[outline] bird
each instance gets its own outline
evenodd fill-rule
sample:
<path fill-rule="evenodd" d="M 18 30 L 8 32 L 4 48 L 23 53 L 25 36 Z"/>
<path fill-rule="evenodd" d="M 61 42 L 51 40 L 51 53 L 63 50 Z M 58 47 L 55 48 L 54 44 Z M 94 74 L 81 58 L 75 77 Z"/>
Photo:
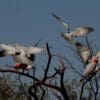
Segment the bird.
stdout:
<path fill-rule="evenodd" d="M 79 80 L 81 81 L 86 78 L 90 76 L 93 72 L 96 72 L 94 71 L 99 69 L 97 68 L 96 70 L 96 66 L 98 62 L 98 58 L 95 56 L 94 55 L 91 59 L 90 63 L 87 64 L 86 67 L 83 72 L 83 77 Z"/>
<path fill-rule="evenodd" d="M 87 48 L 89 47 L 79 42 L 76 42 L 75 44 L 77 52 L 82 60 L 84 64 L 87 64 L 91 58 L 91 53 L 89 48 Z"/>
<path fill-rule="evenodd" d="M 35 55 L 44 51 L 46 50 L 42 48 L 39 48 L 31 46 L 26 47 L 21 45 L 15 45 L 16 50 L 20 51 L 20 55 L 15 55 L 13 56 L 15 63 L 16 61 L 15 67 L 16 69 L 21 68 L 22 65 L 25 66 L 27 65 L 27 67 L 22 67 L 26 69 L 31 69 L 32 67 L 32 65 L 35 60 Z M 21 64 L 21 65 L 20 66 L 20 64 Z"/>
<path fill-rule="evenodd" d="M 74 39 L 73 41 L 73 36 L 70 34 L 65 34 L 62 32 L 60 32 L 61 36 L 71 44 L 75 44 Z"/>
<path fill-rule="evenodd" d="M 0 44 L 0 49 L 1 47 L 2 51 L 0 51 L 0 57 L 11 56 L 13 57 L 15 63 L 15 67 L 13 68 L 18 69 L 27 69 L 25 70 L 30 69 L 32 68 L 32 65 L 35 60 L 35 55 L 44 51 L 45 51 L 45 49 L 31 46 L 27 46 L 27 47 L 17 44 L 14 45 Z"/>
<path fill-rule="evenodd" d="M 100 51 L 97 51 L 96 53 L 96 57 L 98 57 L 98 63 L 100 63 Z"/>
<path fill-rule="evenodd" d="M 77 28 L 74 30 L 68 33 L 65 33 L 61 32 L 61 36 L 70 43 L 72 43 L 69 41 L 73 41 L 72 44 L 74 44 L 74 38 L 82 36 L 86 36 L 91 32 L 95 30 L 91 27 L 87 26 L 83 26 L 78 28 Z M 69 40 L 68 41 L 68 39 L 69 39 Z"/>
<path fill-rule="evenodd" d="M 62 32 L 60 32 L 60 35 L 71 44 L 74 44 L 74 41 L 72 37 L 72 34 L 70 34 L 70 25 L 67 23 L 66 23 L 59 17 L 53 13 L 52 15 L 56 20 L 57 18 L 57 20 L 64 28 L 68 30 L 68 32 L 69 33 L 65 34 Z"/>
<path fill-rule="evenodd" d="M 63 33 L 65 32 L 60 32 L 62 37 L 70 43 L 73 44 L 74 42 L 73 38 L 76 37 L 80 36 L 89 35 L 87 34 L 91 32 L 94 31 L 94 28 L 93 28 L 89 26 L 85 26 L 79 27 L 75 29 L 72 31 L 70 31 L 71 29 L 69 25 L 70 24 L 65 23 L 61 18 L 54 14 L 52 14 L 55 19 L 56 17 L 57 21 L 59 21 L 61 25 L 67 29 L 68 29 L 68 32 Z"/>

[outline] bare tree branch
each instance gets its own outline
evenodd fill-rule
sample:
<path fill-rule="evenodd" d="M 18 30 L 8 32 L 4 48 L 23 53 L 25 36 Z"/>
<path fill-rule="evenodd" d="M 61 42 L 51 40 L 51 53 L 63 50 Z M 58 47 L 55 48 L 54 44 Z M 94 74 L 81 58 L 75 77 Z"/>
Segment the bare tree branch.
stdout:
<path fill-rule="evenodd" d="M 0 72 L 9 72 L 18 74 L 28 77 L 37 81 L 39 80 L 37 78 L 33 76 L 28 74 L 29 73 L 20 72 L 14 69 L 4 69 L 0 68 Z"/>

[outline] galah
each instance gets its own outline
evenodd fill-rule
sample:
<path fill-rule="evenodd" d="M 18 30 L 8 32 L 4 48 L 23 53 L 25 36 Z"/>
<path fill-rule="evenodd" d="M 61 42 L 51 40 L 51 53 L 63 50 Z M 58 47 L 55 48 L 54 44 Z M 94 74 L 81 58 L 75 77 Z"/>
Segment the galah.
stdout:
<path fill-rule="evenodd" d="M 12 45 L 0 44 L 0 49 L 1 47 L 2 51 L 0 51 L 0 57 L 8 56 L 8 55 L 13 57 L 16 64 L 15 63 L 15 68 L 18 69 L 24 69 L 21 67 L 24 67 L 26 69 L 31 69 L 32 67 L 32 65 L 35 60 L 35 55 L 44 51 L 46 50 L 42 48 L 40 48 L 29 46 L 27 47 L 19 45 Z M 27 64 L 27 68 L 26 66 Z"/>
<path fill-rule="evenodd" d="M 75 40 L 72 38 L 77 37 L 87 35 L 89 35 L 87 34 L 91 32 L 95 30 L 91 27 L 87 26 L 83 26 L 83 27 L 76 28 L 75 30 L 70 32 L 70 33 L 61 33 L 61 37 L 62 35 L 63 34 L 63 38 L 68 41 L 69 43 L 70 41 L 69 42 L 67 38 L 70 38 L 72 42 L 73 41 Z"/>
<path fill-rule="evenodd" d="M 75 43 L 75 44 L 77 51 L 77 52 L 81 58 L 84 63 L 86 64 L 90 61 L 89 60 L 91 57 L 90 48 L 89 50 L 88 46 L 85 45 L 80 43 L 81 42 L 79 42 Z"/>
<path fill-rule="evenodd" d="M 61 36 L 71 44 L 74 44 L 74 40 L 73 39 L 72 34 L 70 34 L 70 26 L 61 19 L 61 18 L 54 14 L 52 14 L 54 18 L 56 18 L 63 27 L 69 31 L 67 32 L 69 33 L 65 34 L 62 32 L 60 32 Z"/>
<path fill-rule="evenodd" d="M 86 35 L 91 32 L 95 30 L 93 28 L 89 26 L 85 26 L 74 29 L 76 30 L 70 31 L 70 26 L 61 19 L 61 18 L 54 14 L 52 14 L 53 16 L 54 17 L 59 21 L 62 26 L 69 30 L 69 32 L 65 34 L 69 34 L 75 36 L 81 36 Z"/>
<path fill-rule="evenodd" d="M 27 65 L 27 69 L 31 69 L 32 67 L 32 65 L 35 60 L 35 55 L 44 51 L 46 50 L 42 48 L 40 48 L 29 46 L 27 47 L 19 45 L 17 45 L 15 46 L 16 50 L 20 51 L 20 55 L 14 55 L 13 57 L 16 63 L 16 66 L 14 66 L 20 68 L 20 64 L 24 64 Z M 19 63 L 19 67 L 18 65 Z"/>
<path fill-rule="evenodd" d="M 59 17 L 57 15 L 53 14 L 53 18 L 54 17 L 59 21 L 61 25 L 67 29 L 68 29 L 68 32 L 64 33 L 61 32 L 61 36 L 70 43 L 73 43 L 74 42 L 73 37 L 83 36 L 84 35 L 89 35 L 87 34 L 91 32 L 95 30 L 93 28 L 89 26 L 85 26 L 74 29 L 76 30 L 70 31 L 70 26 L 66 23 Z"/>
<path fill-rule="evenodd" d="M 95 56 L 94 55 L 91 59 L 90 64 L 89 62 L 84 70 L 83 75 L 83 76 L 80 81 L 81 81 L 85 78 L 89 77 L 93 72 L 95 72 L 96 69 L 97 71 L 96 66 L 98 62 L 98 58 Z"/>

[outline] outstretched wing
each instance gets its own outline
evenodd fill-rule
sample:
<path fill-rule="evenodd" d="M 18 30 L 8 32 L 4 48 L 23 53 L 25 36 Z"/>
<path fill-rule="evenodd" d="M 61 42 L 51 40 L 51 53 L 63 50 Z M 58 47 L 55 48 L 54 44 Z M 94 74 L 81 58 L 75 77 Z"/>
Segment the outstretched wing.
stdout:
<path fill-rule="evenodd" d="M 80 27 L 75 29 L 75 30 L 71 32 L 73 35 L 74 36 L 81 36 L 86 35 L 91 32 L 95 30 L 93 28 L 88 26 L 83 26 L 85 27 Z"/>
<path fill-rule="evenodd" d="M 43 48 L 33 47 L 29 46 L 31 47 L 27 47 L 26 52 L 25 50 L 25 54 L 36 54 L 41 53 L 47 51 Z"/>
<path fill-rule="evenodd" d="M 20 52 L 17 51 L 13 45 L 0 44 L 0 48 L 2 49 L 0 52 L 0 57 L 2 57 L 12 55 L 18 55 Z"/>
<path fill-rule="evenodd" d="M 57 19 L 57 22 L 58 20 L 60 24 L 66 29 L 70 29 L 70 26 L 61 19 L 61 18 L 54 14 L 51 15 L 56 19 Z"/>

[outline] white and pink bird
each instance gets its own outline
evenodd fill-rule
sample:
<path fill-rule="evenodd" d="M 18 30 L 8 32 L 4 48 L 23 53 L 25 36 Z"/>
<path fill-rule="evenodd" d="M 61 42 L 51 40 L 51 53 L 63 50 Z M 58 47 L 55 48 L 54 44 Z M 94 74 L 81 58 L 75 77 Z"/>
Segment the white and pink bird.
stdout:
<path fill-rule="evenodd" d="M 86 78 L 90 76 L 93 72 L 96 72 L 94 71 L 99 69 L 97 68 L 96 67 L 96 66 L 98 62 L 98 58 L 95 56 L 93 56 L 90 61 L 90 64 L 89 62 L 83 72 L 83 76 L 80 81 L 81 81 Z"/>
<path fill-rule="evenodd" d="M 61 18 L 54 14 L 52 14 L 54 18 L 56 18 L 62 26 L 66 28 L 67 30 L 68 28 L 68 32 L 66 33 L 61 32 L 61 36 L 70 43 L 73 44 L 74 42 L 73 37 L 83 36 L 84 35 L 89 35 L 87 34 L 91 32 L 95 30 L 93 28 L 89 26 L 85 26 L 74 29 L 76 30 L 70 31 L 71 30 L 69 25 L 62 20 Z"/>
<path fill-rule="evenodd" d="M 14 45 L 0 44 L 0 48 L 2 49 L 0 52 L 0 57 L 8 56 L 12 56 L 14 58 L 15 64 L 15 69 L 27 69 L 25 70 L 30 69 L 32 69 L 32 65 L 35 60 L 35 55 L 44 51 L 46 50 L 42 48 L 39 48 L 31 46 L 26 47 L 24 46 L 18 45 Z"/>

